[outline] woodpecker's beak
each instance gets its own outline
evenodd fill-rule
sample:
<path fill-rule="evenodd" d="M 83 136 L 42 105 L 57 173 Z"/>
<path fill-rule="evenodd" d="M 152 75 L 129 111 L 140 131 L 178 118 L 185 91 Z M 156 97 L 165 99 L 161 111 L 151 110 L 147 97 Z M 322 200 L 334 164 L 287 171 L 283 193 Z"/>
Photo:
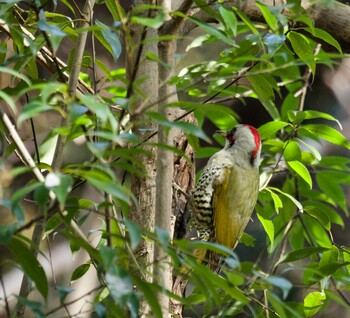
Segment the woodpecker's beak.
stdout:
<path fill-rule="evenodd" d="M 220 136 L 226 137 L 229 132 L 230 131 L 224 130 L 217 130 L 216 133 L 222 135 Z"/>

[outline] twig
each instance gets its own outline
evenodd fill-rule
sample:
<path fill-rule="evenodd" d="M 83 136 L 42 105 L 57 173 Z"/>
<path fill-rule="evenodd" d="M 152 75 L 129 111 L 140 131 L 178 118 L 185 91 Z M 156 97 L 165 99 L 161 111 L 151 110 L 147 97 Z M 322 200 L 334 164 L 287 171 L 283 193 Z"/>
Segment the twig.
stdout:
<path fill-rule="evenodd" d="M 3 279 L 2 270 L 0 266 L 0 282 L 3 292 L 4 295 L 5 309 L 7 317 L 8 317 L 12 316 L 10 314 L 10 307 L 8 302 L 8 298 L 6 294 L 5 284 L 4 283 Z"/>
<path fill-rule="evenodd" d="M 68 84 L 68 93 L 71 99 L 74 100 L 76 94 L 79 76 L 81 70 L 82 60 L 85 48 L 86 41 L 88 33 L 88 29 L 80 33 L 78 37 L 76 48 L 72 64 L 72 68 Z M 63 157 L 63 151 L 67 138 L 67 136 L 60 135 L 59 133 L 58 137 L 53 159 L 52 166 L 53 170 L 56 170 L 60 168 Z M 82 14 L 82 19 L 79 25 L 79 28 L 86 28 L 90 25 L 90 21 L 92 14 L 92 10 L 96 0 L 87 0 L 85 3 Z M 69 123 L 69 116 L 68 116 L 62 118 L 61 127 L 66 127 Z"/>

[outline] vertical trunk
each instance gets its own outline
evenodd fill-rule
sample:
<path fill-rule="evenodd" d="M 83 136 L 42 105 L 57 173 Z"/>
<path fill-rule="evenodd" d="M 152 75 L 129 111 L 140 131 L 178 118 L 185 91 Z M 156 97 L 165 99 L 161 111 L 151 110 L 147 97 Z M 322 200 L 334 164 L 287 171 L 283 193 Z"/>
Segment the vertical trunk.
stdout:
<path fill-rule="evenodd" d="M 175 157 L 172 151 L 162 148 L 158 148 L 157 155 L 156 199 L 155 222 L 156 227 L 158 227 L 172 235 L 174 231 L 174 220 L 179 211 L 180 205 L 184 209 L 186 198 L 182 198 L 177 191 L 173 197 L 173 181 L 180 183 L 180 187 L 185 186 L 185 191 L 191 188 L 193 180 L 193 167 L 187 163 L 181 162 L 181 157 Z M 158 106 L 158 112 L 170 121 L 175 120 L 183 112 L 179 109 L 167 108 L 166 105 L 178 100 L 176 86 L 167 83 L 170 78 L 174 75 L 175 65 L 176 41 L 172 40 L 170 41 L 161 41 L 158 46 L 159 52 L 159 57 L 163 64 L 159 66 L 159 95 L 158 97 L 161 102 Z M 154 279 L 166 290 L 172 290 L 172 269 L 169 255 L 164 251 L 160 245 L 155 245 L 154 256 Z M 159 124 L 158 128 L 159 144 L 170 146 L 179 146 L 184 150 L 192 152 L 192 149 L 186 149 L 188 145 L 184 135 L 179 129 L 171 129 L 167 132 L 163 126 Z M 164 292 L 159 294 L 158 299 L 162 309 L 163 317 L 171 317 L 171 313 L 169 297 Z M 167 0 L 164 0 L 160 2 L 166 12 L 171 9 L 171 5 L 176 5 Z M 175 27 L 170 33 L 175 32 Z M 161 30 L 160 35 L 165 35 Z"/>
<path fill-rule="evenodd" d="M 128 96 L 130 99 L 130 113 L 133 126 L 133 132 L 142 140 L 151 134 L 156 130 L 156 126 L 150 122 L 145 122 L 141 108 L 144 103 L 151 104 L 158 102 L 158 68 L 157 64 L 145 58 L 146 53 L 150 52 L 158 56 L 158 50 L 157 43 L 153 41 L 145 44 L 141 42 L 146 38 L 152 38 L 157 36 L 157 30 L 144 28 L 137 25 L 129 30 L 132 37 L 133 43 L 125 43 L 127 52 L 127 73 L 129 82 Z M 154 231 L 155 213 L 156 161 L 156 147 L 142 146 L 150 153 L 140 155 L 138 159 L 145 171 L 145 177 L 133 174 L 131 182 L 131 189 L 138 201 L 137 205 L 132 206 L 130 214 L 130 219 L 144 229 L 150 231 Z M 143 276 L 151 283 L 153 274 L 153 261 L 154 257 L 153 248 L 153 244 L 143 239 L 135 253 L 140 266 L 143 270 Z M 142 317 L 146 317 L 150 316 L 150 310 L 146 302 L 142 302 L 141 309 Z M 143 79 L 141 83 L 135 86 L 135 79 Z M 157 135 L 149 141 L 153 143 L 157 142 Z M 136 1 L 135 5 L 140 3 L 145 1 Z M 136 170 L 141 167 L 135 167 Z"/>
<path fill-rule="evenodd" d="M 145 177 L 140 177 L 134 174 L 132 181 L 132 191 L 138 199 L 138 206 L 133 206 L 130 217 L 133 221 L 140 225 L 147 230 L 154 231 L 155 209 L 155 190 L 156 184 L 155 180 L 156 174 L 156 147 L 143 147 L 150 152 L 146 155 L 140 155 L 139 161 L 143 166 L 146 172 Z M 143 96 L 132 96 L 135 100 L 132 106 L 131 113 L 133 124 L 133 130 L 136 135 L 143 139 L 155 131 L 156 127 L 153 123 L 149 122 L 145 123 L 142 113 L 138 113 L 138 108 L 146 99 L 151 103 L 155 103 L 158 99 L 158 69 L 156 63 L 150 61 L 144 58 L 146 52 L 151 52 L 158 55 L 157 42 L 153 42 L 143 45 L 140 61 L 137 72 L 136 77 L 145 79 L 138 87 L 138 91 L 142 92 Z M 142 267 L 148 270 L 149 274 L 148 278 L 151 279 L 152 272 L 153 252 L 152 244 L 143 241 L 140 246 L 137 254 L 142 257 Z M 146 37 L 156 37 L 156 30 L 149 29 Z M 130 69 L 136 66 L 133 55 L 131 60 L 129 60 Z M 153 137 L 151 142 L 157 142 L 157 137 Z M 140 35 L 134 32 L 134 37 Z M 136 39 L 135 43 L 139 44 Z"/>
<path fill-rule="evenodd" d="M 155 225 L 170 234 L 172 231 L 170 223 L 172 214 L 172 190 L 173 168 L 173 160 L 174 156 L 172 151 L 162 148 L 158 148 L 157 155 L 156 200 L 155 221 Z M 171 290 L 171 273 L 170 258 L 164 250 L 159 245 L 155 245 L 154 258 L 154 276 L 158 283 L 166 290 Z M 160 65 L 159 76 L 160 85 L 159 90 L 159 97 L 162 102 L 158 107 L 158 112 L 169 119 L 172 111 L 165 106 L 171 102 L 177 100 L 176 89 L 174 85 L 169 85 L 166 83 L 172 73 L 172 71 Z M 160 42 L 159 47 L 159 58 L 165 63 L 172 66 L 174 62 L 175 42 L 171 41 L 168 42 Z M 173 130 L 166 132 L 166 128 L 159 124 L 158 129 L 159 143 L 164 145 L 173 146 L 172 136 Z M 163 313 L 163 317 L 169 317 L 169 299 L 165 293 L 159 293 L 159 300 Z"/>
<path fill-rule="evenodd" d="M 153 41 L 142 45 L 142 53 L 137 57 L 137 49 L 128 47 L 128 74 L 131 81 L 142 78 L 142 82 L 138 87 L 137 92 L 141 91 L 145 96 L 136 96 L 135 89 L 132 90 L 132 104 L 130 110 L 134 127 L 133 132 L 144 138 L 158 128 L 158 138 L 154 137 L 151 142 L 158 142 L 163 145 L 177 146 L 191 158 L 193 156 L 192 149 L 187 143 L 185 135 L 177 129 L 166 131 L 160 124 L 157 128 L 152 122 L 145 124 L 142 112 L 146 104 L 154 104 L 154 109 L 169 120 L 173 120 L 182 114 L 182 110 L 165 108 L 167 104 L 177 100 L 176 87 L 167 83 L 175 68 L 175 61 L 176 41 L 159 42 Z M 138 199 L 139 205 L 132 208 L 131 219 L 145 229 L 152 231 L 158 227 L 172 235 L 174 225 L 172 221 L 179 210 L 183 210 L 187 199 L 178 191 L 173 198 L 172 188 L 173 180 L 186 191 L 191 191 L 194 179 L 193 172 L 193 166 L 184 159 L 178 156 L 174 156 L 173 152 L 161 147 L 156 149 L 152 147 L 147 149 L 151 155 L 141 155 L 140 159 L 146 171 L 146 176 L 142 178 L 133 175 L 132 186 L 132 191 Z M 147 278 L 151 281 L 151 277 L 166 290 L 172 290 L 172 270 L 167 253 L 158 245 L 153 246 L 149 243 L 144 241 L 139 247 L 138 254 L 141 267 L 147 270 Z M 164 292 L 159 294 L 159 302 L 163 312 L 163 317 L 169 317 L 169 299 Z M 135 45 L 140 45 L 145 30 L 144 28 L 132 30 L 132 34 Z M 144 58 L 147 52 L 151 52 L 170 67 L 165 67 Z M 157 37 L 157 30 L 147 29 L 147 37 Z M 165 1 L 162 5 L 165 10 L 174 4 L 170 1 Z M 143 305 L 142 312 L 143 317 L 149 315 L 147 307 Z M 158 100 L 162 101 L 160 105 L 156 105 Z M 137 72 L 132 72 L 136 66 Z"/>

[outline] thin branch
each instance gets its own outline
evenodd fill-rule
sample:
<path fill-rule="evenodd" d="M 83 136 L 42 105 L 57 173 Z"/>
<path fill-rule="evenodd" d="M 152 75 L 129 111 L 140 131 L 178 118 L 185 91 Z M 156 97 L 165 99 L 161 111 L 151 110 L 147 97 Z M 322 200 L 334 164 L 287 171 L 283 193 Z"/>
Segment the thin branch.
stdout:
<path fill-rule="evenodd" d="M 72 68 L 68 84 L 68 92 L 71 99 L 74 100 L 76 94 L 79 76 L 81 69 L 82 61 L 86 43 L 88 32 L 88 30 L 84 30 L 79 34 L 72 64 Z M 67 138 L 67 136 L 60 135 L 59 133 L 58 137 L 53 159 L 52 165 L 52 169 L 56 170 L 60 168 L 63 157 L 63 151 Z M 85 3 L 82 14 L 82 19 L 79 24 L 78 28 L 86 28 L 90 25 L 90 21 L 92 17 L 93 8 L 96 0 L 87 0 Z M 69 123 L 69 117 L 67 114 L 66 117 L 63 117 L 61 123 L 61 127 L 66 127 Z M 65 108 L 67 107 L 65 104 Z"/>
<path fill-rule="evenodd" d="M 25 162 L 31 169 L 36 179 L 40 182 L 44 182 L 45 178 L 41 172 L 37 167 L 35 163 L 23 142 L 14 126 L 8 116 L 4 113 L 2 109 L 0 108 L 1 119 L 5 127 L 12 139 L 15 144 L 17 149 L 25 161 Z M 70 225 L 73 233 L 82 239 L 89 244 L 89 242 L 85 235 L 82 232 L 79 227 L 72 219 Z M 55 194 L 50 190 L 49 195 L 51 201 L 55 202 L 56 198 Z"/>
<path fill-rule="evenodd" d="M 38 164 L 40 165 L 40 160 L 39 149 L 37 139 L 33 118 L 30 118 L 30 124 L 32 132 L 34 145 L 35 149 L 35 152 Z"/>
<path fill-rule="evenodd" d="M 83 298 L 90 295 L 91 294 L 100 290 L 103 285 L 101 285 L 96 287 L 82 295 L 81 295 L 75 299 L 74 299 L 70 301 L 60 305 L 54 308 L 47 312 L 46 312 L 45 316 L 49 316 L 53 314 L 62 309 L 63 306 L 69 306 L 79 301 Z"/>

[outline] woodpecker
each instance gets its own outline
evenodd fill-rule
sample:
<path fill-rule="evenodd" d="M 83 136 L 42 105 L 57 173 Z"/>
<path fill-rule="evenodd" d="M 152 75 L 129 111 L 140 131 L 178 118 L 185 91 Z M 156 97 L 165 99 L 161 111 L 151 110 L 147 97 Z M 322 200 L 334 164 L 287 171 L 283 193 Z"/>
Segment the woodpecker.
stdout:
<path fill-rule="evenodd" d="M 250 219 L 256 203 L 259 189 L 259 167 L 261 147 L 261 141 L 258 131 L 253 127 L 245 124 L 241 124 L 228 131 L 218 131 L 224 136 L 226 140 L 224 148 L 213 155 L 209 160 L 203 171 L 193 192 L 193 200 L 194 216 L 199 239 L 205 241 L 215 242 L 225 246 L 231 249 L 235 248 L 246 226 Z M 200 249 L 194 251 L 194 255 L 201 261 L 207 260 L 210 267 L 215 268 L 217 263 L 217 254 Z"/>

